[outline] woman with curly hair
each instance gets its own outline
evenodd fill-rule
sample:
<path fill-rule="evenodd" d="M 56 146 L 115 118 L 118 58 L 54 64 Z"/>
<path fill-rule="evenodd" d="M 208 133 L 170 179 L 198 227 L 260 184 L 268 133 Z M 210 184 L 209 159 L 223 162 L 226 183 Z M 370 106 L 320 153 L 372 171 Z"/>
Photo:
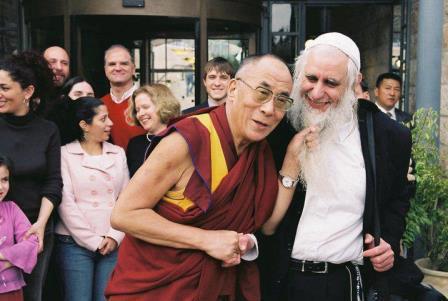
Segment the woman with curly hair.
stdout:
<path fill-rule="evenodd" d="M 39 243 L 39 251 L 38 262 L 31 275 L 25 275 L 25 281 L 27 285 L 24 290 L 25 300 L 41 300 L 42 290 L 54 241 L 52 211 L 60 203 L 61 197 L 62 182 L 60 168 L 60 141 L 57 127 L 52 122 L 42 119 L 36 112 L 40 111 L 53 86 L 52 79 L 52 73 L 43 57 L 35 52 L 27 51 L 9 57 L 0 61 L 0 131 L 2 139 L 0 146 L 0 152 L 9 157 L 15 166 L 15 172 L 12 180 L 14 184 L 9 191 L 9 198 L 14 200 L 30 221 L 32 225 L 25 236 L 37 235 Z"/>

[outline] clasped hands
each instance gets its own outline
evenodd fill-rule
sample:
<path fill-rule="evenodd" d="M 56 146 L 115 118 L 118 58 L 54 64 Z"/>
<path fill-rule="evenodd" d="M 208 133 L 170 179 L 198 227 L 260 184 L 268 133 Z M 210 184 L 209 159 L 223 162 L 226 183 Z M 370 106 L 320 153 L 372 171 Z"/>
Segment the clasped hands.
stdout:
<path fill-rule="evenodd" d="M 209 231 L 204 238 L 205 247 L 204 250 L 210 256 L 222 262 L 222 267 L 229 267 L 237 265 L 241 263 L 241 257 L 254 247 L 255 243 L 249 234 L 238 233 L 234 231 L 222 230 L 215 231 Z"/>

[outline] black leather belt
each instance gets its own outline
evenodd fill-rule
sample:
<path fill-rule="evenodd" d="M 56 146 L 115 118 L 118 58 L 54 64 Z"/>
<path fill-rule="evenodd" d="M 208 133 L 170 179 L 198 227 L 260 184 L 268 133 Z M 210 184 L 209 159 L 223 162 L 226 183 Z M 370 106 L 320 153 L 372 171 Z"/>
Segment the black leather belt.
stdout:
<path fill-rule="evenodd" d="M 325 262 L 320 262 L 303 260 L 299 260 L 292 258 L 290 258 L 289 267 L 289 269 L 294 271 L 301 272 L 321 273 L 323 274 L 328 273 L 336 269 L 338 269 L 342 268 L 348 264 L 349 263 L 333 264 L 335 263 Z"/>

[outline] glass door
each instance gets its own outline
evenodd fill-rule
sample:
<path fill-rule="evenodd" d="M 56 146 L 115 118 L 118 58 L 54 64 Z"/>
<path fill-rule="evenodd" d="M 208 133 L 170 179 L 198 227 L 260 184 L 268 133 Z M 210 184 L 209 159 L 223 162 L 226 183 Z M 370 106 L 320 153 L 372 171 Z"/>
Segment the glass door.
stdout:
<path fill-rule="evenodd" d="M 195 43 L 194 39 L 177 39 L 159 38 L 150 40 L 150 83 L 161 83 L 167 85 L 180 102 L 182 110 L 194 106 L 195 90 L 194 70 L 195 56 Z"/>

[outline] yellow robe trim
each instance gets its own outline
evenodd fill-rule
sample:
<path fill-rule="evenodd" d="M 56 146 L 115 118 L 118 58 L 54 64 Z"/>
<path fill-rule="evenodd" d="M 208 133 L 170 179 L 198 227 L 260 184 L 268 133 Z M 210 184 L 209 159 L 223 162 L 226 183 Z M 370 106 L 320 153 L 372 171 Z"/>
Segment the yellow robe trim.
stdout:
<path fill-rule="evenodd" d="M 185 212 L 190 208 L 194 206 L 194 203 L 189 199 L 184 197 L 184 189 L 181 190 L 173 191 L 169 191 L 163 196 L 162 200 L 163 200 L 179 207 Z"/>
<path fill-rule="evenodd" d="M 199 115 L 190 117 L 193 118 L 197 118 L 201 122 L 203 126 L 207 128 L 210 134 L 211 158 L 211 189 L 212 193 L 214 192 L 228 172 L 226 160 L 222 149 L 220 140 L 216 130 L 213 125 L 212 121 L 209 114 L 203 114 Z M 183 190 L 173 191 L 168 191 L 162 199 L 181 208 L 185 212 L 190 208 L 194 206 L 194 203 L 189 199 L 184 196 L 184 188 Z"/>
<path fill-rule="evenodd" d="M 195 116 L 208 130 L 210 134 L 211 156 L 212 175 L 211 191 L 214 192 L 221 182 L 222 180 L 228 173 L 226 160 L 224 154 L 219 137 L 217 132 L 213 125 L 212 121 L 209 114 L 203 114 Z"/>

